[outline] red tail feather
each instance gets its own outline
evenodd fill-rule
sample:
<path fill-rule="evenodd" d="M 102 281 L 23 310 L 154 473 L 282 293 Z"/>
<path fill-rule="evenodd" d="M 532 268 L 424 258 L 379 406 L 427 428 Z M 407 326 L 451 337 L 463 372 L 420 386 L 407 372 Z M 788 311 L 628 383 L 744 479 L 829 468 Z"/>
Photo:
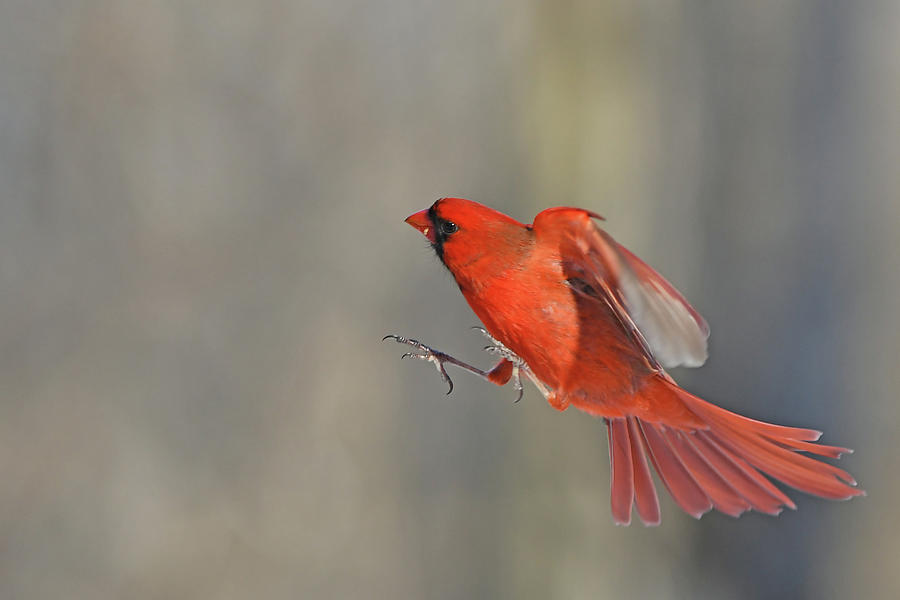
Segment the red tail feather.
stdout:
<path fill-rule="evenodd" d="M 627 417 L 628 431 L 631 444 L 634 473 L 634 489 L 635 503 L 639 514 L 645 525 L 652 526 L 659 525 L 661 518 L 657 494 L 648 465 L 644 441 L 637 420 L 633 417 Z"/>
<path fill-rule="evenodd" d="M 836 458 L 850 450 L 844 448 L 810 443 L 821 435 L 814 430 L 780 426 L 749 419 L 707 403 L 683 390 L 670 380 L 664 378 L 666 394 L 675 393 L 693 417 L 682 423 L 654 422 L 632 416 L 607 419 L 611 460 L 612 510 L 617 524 L 630 523 L 632 502 L 637 504 L 639 514 L 646 525 L 659 524 L 659 508 L 654 486 L 647 467 L 645 448 L 649 449 L 649 456 L 662 481 L 678 505 L 689 514 L 697 518 L 712 508 L 735 517 L 751 509 L 776 516 L 785 507 L 796 508 L 795 504 L 765 477 L 763 473 L 799 490 L 831 499 L 846 499 L 864 493 L 848 473 L 832 465 L 799 453 L 804 452 Z M 658 380 L 642 392 L 661 390 Z M 697 428 L 695 417 L 706 426 Z"/>
<path fill-rule="evenodd" d="M 650 457 L 661 479 L 675 501 L 685 512 L 697 518 L 712 508 L 712 503 L 667 443 L 658 429 L 658 425 L 639 421 L 639 425 L 650 451 Z"/>
<path fill-rule="evenodd" d="M 607 423 L 611 470 L 611 485 L 612 495 L 611 500 L 613 517 L 616 524 L 629 525 L 631 518 L 631 509 L 634 497 L 634 478 L 633 459 L 626 421 L 622 418 L 607 419 Z"/>

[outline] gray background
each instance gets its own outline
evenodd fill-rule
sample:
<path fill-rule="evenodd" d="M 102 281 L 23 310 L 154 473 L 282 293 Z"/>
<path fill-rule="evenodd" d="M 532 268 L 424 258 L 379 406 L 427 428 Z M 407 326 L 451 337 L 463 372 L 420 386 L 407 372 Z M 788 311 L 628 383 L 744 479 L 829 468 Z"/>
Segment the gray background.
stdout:
<path fill-rule="evenodd" d="M 499 1 L 423 2 L 5 1 L 0 12 L 0 598 L 478 598 L 611 598 L 900 597 L 898 439 L 900 247 L 900 2 Z M 451 398 L 427 366 L 397 361 L 401 348 L 378 342 L 386 332 L 410 334 L 485 366 L 475 318 L 418 233 L 401 221 L 443 194 L 472 197 L 528 222 L 539 209 L 562 203 L 604 213 L 609 231 L 677 284 L 712 324 L 711 359 L 704 369 L 673 374 L 694 393 L 754 417 L 826 430 L 824 440 L 858 450 L 844 461 L 870 496 L 839 504 L 793 493 L 801 509 L 774 519 L 762 515 L 686 517 L 665 497 L 660 529 L 614 527 L 608 509 L 608 458 L 603 424 L 583 414 L 554 412 L 533 388 L 517 406 L 512 393 L 459 374 Z"/>

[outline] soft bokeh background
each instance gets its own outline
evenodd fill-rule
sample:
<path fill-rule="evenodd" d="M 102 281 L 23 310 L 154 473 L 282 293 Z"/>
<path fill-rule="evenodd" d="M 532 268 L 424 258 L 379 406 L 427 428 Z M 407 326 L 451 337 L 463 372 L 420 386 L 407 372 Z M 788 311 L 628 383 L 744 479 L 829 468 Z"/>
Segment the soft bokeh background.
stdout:
<path fill-rule="evenodd" d="M 0 598 L 607 598 L 900 597 L 900 424 L 900 316 L 900 2 L 499 1 L 421 2 L 163 2 L 2 0 L 0 12 Z M 661 528 L 615 528 L 609 515 L 607 451 L 603 424 L 583 414 L 554 412 L 533 388 L 517 406 L 512 393 L 459 374 L 451 397 L 430 367 L 397 360 L 403 349 L 378 341 L 387 332 L 411 334 L 485 366 L 473 315 L 424 242 L 402 219 L 442 195 L 470 196 L 528 222 L 539 209 L 558 204 L 581 205 L 606 215 L 610 231 L 680 286 L 712 325 L 711 359 L 704 369 L 674 373 L 690 390 L 746 415 L 826 430 L 825 441 L 857 448 L 843 463 L 869 492 L 869 497 L 839 504 L 795 494 L 801 510 L 774 519 L 758 515 L 686 517 L 665 497 Z"/>

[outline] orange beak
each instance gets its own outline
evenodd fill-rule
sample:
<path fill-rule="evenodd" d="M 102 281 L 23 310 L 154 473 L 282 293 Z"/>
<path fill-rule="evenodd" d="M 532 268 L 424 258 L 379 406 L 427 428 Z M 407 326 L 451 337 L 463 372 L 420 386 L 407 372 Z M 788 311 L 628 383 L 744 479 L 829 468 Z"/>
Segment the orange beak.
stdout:
<path fill-rule="evenodd" d="M 405 219 L 405 222 L 421 232 L 432 243 L 436 243 L 436 237 L 434 233 L 434 226 L 428 214 L 428 208 L 411 215 Z"/>

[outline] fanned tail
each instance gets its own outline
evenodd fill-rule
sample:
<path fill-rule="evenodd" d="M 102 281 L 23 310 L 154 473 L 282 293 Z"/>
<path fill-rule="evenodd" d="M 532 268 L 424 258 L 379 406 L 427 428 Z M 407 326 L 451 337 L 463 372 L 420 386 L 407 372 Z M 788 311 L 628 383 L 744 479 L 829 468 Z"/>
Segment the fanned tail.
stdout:
<path fill-rule="evenodd" d="M 780 426 L 747 418 L 713 405 L 681 389 L 669 379 L 659 378 L 643 390 L 641 395 L 663 393 L 669 403 L 674 394 L 692 417 L 684 422 L 651 421 L 644 416 L 631 415 L 606 419 L 609 439 L 611 467 L 611 501 L 613 517 L 617 524 L 629 525 L 633 503 L 645 525 L 657 525 L 660 521 L 659 503 L 647 463 L 649 459 L 674 500 L 684 511 L 696 518 L 713 509 L 735 517 L 750 509 L 776 516 L 786 507 L 796 509 L 794 502 L 773 484 L 765 475 L 804 492 L 831 499 L 841 500 L 864 494 L 851 475 L 842 469 L 800 453 L 804 452 L 834 458 L 851 451 L 845 448 L 812 443 L 822 434 L 815 430 Z"/>

